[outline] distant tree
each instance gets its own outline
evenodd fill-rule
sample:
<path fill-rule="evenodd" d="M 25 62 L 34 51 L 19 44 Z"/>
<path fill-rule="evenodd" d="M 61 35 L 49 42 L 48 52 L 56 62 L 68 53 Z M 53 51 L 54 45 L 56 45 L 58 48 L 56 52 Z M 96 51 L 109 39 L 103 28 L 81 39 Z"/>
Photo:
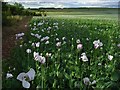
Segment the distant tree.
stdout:
<path fill-rule="evenodd" d="M 6 2 L 2 2 L 2 11 L 7 11 L 8 9 L 8 3 Z"/>
<path fill-rule="evenodd" d="M 21 15 L 23 10 L 24 10 L 24 6 L 21 5 L 23 4 L 17 3 L 15 2 L 14 4 L 15 10 L 18 15 Z"/>

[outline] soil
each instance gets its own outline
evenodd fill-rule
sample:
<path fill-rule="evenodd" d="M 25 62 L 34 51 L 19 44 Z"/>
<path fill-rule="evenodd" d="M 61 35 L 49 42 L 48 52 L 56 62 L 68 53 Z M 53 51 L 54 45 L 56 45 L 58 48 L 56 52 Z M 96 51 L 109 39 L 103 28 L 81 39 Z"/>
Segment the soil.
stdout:
<path fill-rule="evenodd" d="M 25 27 L 26 24 L 27 26 L 32 17 L 23 17 L 21 20 L 17 21 L 14 25 L 8 26 L 2 26 L 2 58 L 5 59 L 9 58 L 10 57 L 10 53 L 11 51 L 15 46 L 16 39 L 15 34 L 17 34 L 21 32 L 26 32 L 28 29 L 28 27 Z"/>

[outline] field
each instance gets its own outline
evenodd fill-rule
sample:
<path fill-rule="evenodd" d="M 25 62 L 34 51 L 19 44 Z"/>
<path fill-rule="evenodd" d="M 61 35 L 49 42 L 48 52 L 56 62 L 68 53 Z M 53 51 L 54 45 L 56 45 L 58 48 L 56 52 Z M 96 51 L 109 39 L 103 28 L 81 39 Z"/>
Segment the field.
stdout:
<path fill-rule="evenodd" d="M 120 63 L 119 58 L 120 60 L 120 32 L 118 22 L 117 10 L 111 10 L 107 9 L 107 13 L 106 11 L 99 13 L 98 12 L 99 9 L 93 10 L 93 12 L 90 10 L 89 12 L 85 11 L 80 12 L 74 9 L 69 13 L 65 10 L 64 12 L 58 11 L 60 12 L 49 10 L 47 17 L 33 17 L 30 21 L 28 26 L 29 30 L 27 32 L 23 33 L 16 34 L 16 40 L 17 42 L 15 47 L 12 51 L 11 56 L 11 60 L 3 62 L 3 88 L 18 88 L 28 88 L 31 90 L 38 88 L 45 89 L 49 89 L 55 88 L 65 89 L 63 88 L 69 89 L 92 90 L 120 90 L 120 66 L 119 68 Z"/>

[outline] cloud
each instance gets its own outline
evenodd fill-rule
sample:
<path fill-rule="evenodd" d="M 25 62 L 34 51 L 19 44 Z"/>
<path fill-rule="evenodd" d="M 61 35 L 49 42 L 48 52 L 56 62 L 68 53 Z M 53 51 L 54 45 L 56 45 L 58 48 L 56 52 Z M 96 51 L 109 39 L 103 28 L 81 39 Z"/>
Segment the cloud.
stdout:
<path fill-rule="evenodd" d="M 17 2 L 23 4 L 23 6 L 26 8 L 30 8 L 28 7 L 33 8 L 46 7 L 44 8 L 53 7 L 58 8 L 69 7 L 67 8 L 72 7 L 118 7 L 118 1 L 120 0 L 4 0 L 4 1 L 12 3 Z"/>

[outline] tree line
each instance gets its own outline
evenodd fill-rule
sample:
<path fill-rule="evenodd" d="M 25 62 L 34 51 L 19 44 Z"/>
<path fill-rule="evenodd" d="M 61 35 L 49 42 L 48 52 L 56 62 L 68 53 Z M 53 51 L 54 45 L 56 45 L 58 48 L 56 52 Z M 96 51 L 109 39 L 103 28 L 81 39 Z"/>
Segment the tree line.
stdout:
<path fill-rule="evenodd" d="M 42 10 L 38 10 L 37 12 L 33 10 L 29 9 L 31 8 L 25 9 L 23 5 L 19 3 L 16 3 L 16 2 L 12 5 L 7 2 L 2 2 L 2 23 L 3 25 L 7 23 L 8 22 L 9 22 L 8 18 L 6 17 L 11 16 L 19 15 L 22 16 L 46 16 L 46 12 Z"/>

